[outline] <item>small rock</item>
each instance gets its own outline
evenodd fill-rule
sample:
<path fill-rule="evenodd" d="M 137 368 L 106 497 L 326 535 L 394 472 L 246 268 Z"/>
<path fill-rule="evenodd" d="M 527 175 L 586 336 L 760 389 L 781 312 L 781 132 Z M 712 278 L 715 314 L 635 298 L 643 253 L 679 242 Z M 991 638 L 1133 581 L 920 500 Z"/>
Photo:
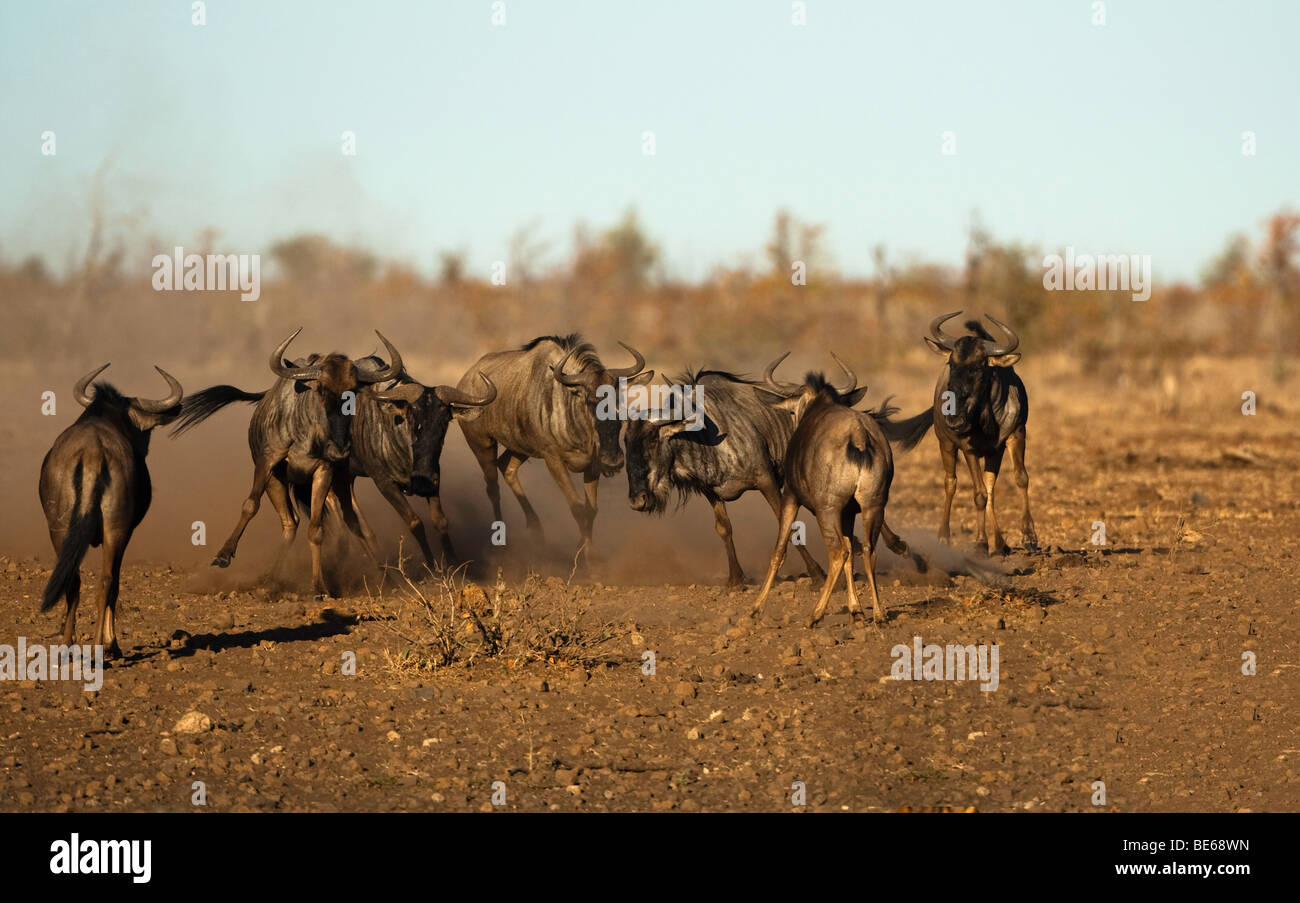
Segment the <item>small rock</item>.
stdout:
<path fill-rule="evenodd" d="M 212 727 L 212 721 L 207 715 L 197 711 L 190 711 L 183 715 L 172 730 L 178 733 L 200 733 L 210 731 Z"/>

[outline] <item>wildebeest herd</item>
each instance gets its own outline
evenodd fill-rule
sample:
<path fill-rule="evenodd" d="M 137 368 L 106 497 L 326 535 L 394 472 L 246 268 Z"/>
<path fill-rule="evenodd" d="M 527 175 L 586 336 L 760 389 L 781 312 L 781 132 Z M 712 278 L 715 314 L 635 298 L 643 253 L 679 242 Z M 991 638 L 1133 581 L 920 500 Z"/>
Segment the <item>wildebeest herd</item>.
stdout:
<path fill-rule="evenodd" d="M 941 327 L 961 311 L 934 318 L 925 341 L 946 359 L 931 408 L 900 421 L 887 400 L 878 410 L 854 410 L 867 391 L 837 356 L 847 382 L 842 389 L 814 371 L 799 383 L 778 382 L 774 372 L 789 352 L 769 363 L 761 380 L 719 370 L 697 369 L 667 383 L 694 389 L 702 416 L 689 424 L 678 408 L 619 409 L 612 417 L 601 401 L 654 381 L 643 356 L 630 345 L 631 365 L 610 369 L 579 335 L 539 337 L 516 349 L 484 354 L 455 386 L 425 386 L 407 373 L 399 351 L 379 332 L 389 359 L 314 353 L 292 361 L 284 357 L 297 331 L 277 346 L 268 362 L 277 382 L 261 393 L 219 384 L 190 395 L 160 367 L 170 392 L 160 401 L 128 397 L 103 380 L 88 388 L 107 364 L 80 379 L 73 394 L 85 410 L 56 440 L 41 466 L 40 494 L 57 560 L 42 599 L 42 612 L 66 599 L 63 643 L 72 644 L 79 598 L 81 560 L 92 545 L 104 547 L 97 639 L 110 657 L 121 656 L 113 621 L 123 552 L 150 505 L 151 485 L 145 460 L 153 428 L 174 423 L 173 435 L 187 431 L 234 402 L 255 403 L 248 431 L 254 478 L 236 526 L 212 562 L 226 568 L 265 493 L 282 520 L 281 556 L 294 539 L 302 512 L 307 514 L 314 593 L 324 596 L 322 545 L 326 510 L 341 521 L 379 565 L 378 545 L 353 492 L 357 477 L 370 478 L 409 527 L 429 567 L 456 561 L 442 505 L 439 461 L 448 426 L 455 419 L 481 468 L 495 520 L 502 520 L 498 471 L 516 496 L 530 531 L 540 536 L 541 522 L 518 481 L 518 469 L 528 458 L 541 458 L 564 494 L 580 530 L 582 553 L 592 541 L 599 479 L 627 468 L 629 504 L 638 512 L 663 513 L 671 496 L 701 495 L 711 503 L 728 559 L 729 585 L 744 583 L 726 505 L 752 489 L 761 492 L 779 521 L 777 541 L 752 613 L 757 619 L 783 561 L 800 506 L 814 512 L 830 559 L 811 624 L 818 623 L 843 573 L 852 617 L 864 618 L 853 583 L 853 558 L 861 554 L 877 623 L 885 618 L 875 577 L 876 541 L 926 567 L 884 521 L 893 471 L 892 442 L 908 450 L 934 427 L 944 468 L 945 498 L 938 538 L 947 543 L 959 449 L 968 464 L 980 523 L 978 540 L 994 555 L 1008 550 L 994 515 L 994 484 L 1008 448 L 1024 500 L 1022 531 L 1026 549 L 1037 547 L 1024 464 L 1027 393 L 1014 368 L 1019 340 L 1011 328 L 988 316 L 1006 336 L 999 342 L 975 319 L 966 322 L 968 335 L 953 339 Z M 441 549 L 436 557 L 408 496 L 425 497 Z M 796 544 L 811 577 L 823 571 L 804 545 Z M 853 536 L 857 515 L 862 515 L 865 543 Z M 570 474 L 582 474 L 583 492 L 576 489 Z"/>

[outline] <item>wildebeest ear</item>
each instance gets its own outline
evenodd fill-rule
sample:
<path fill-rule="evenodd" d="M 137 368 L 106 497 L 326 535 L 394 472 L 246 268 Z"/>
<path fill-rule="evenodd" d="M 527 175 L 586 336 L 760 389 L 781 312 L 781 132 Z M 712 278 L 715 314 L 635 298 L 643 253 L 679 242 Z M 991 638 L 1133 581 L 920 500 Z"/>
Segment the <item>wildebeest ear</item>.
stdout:
<path fill-rule="evenodd" d="M 182 411 L 179 405 L 166 411 L 153 413 L 143 411 L 131 404 L 128 408 L 128 415 L 134 426 L 138 429 L 146 432 L 160 426 L 168 424 L 177 418 Z"/>
<path fill-rule="evenodd" d="M 856 389 L 842 397 L 845 404 L 850 407 L 855 406 L 864 397 L 867 392 L 869 387 L 864 386 Z"/>
<path fill-rule="evenodd" d="M 683 419 L 673 419 L 675 420 L 663 421 L 656 424 L 658 435 L 661 440 L 665 440 L 681 432 L 694 421 Z"/>
<path fill-rule="evenodd" d="M 1021 358 L 1020 352 L 1013 352 L 1011 353 L 987 358 L 987 361 L 990 366 L 1003 367 L 1010 367 L 1017 363 Z"/>
<path fill-rule="evenodd" d="M 950 356 L 951 352 L 950 349 L 947 349 L 931 338 L 927 336 L 923 339 L 935 352 L 944 355 L 945 357 Z"/>
<path fill-rule="evenodd" d="M 793 413 L 797 411 L 803 399 L 802 393 L 787 397 L 780 396 L 773 393 L 760 390 L 759 397 L 767 404 L 785 411 Z"/>
<path fill-rule="evenodd" d="M 479 417 L 486 408 L 482 406 L 465 407 L 461 406 L 453 406 L 451 410 L 453 419 L 462 422 L 470 422 Z"/>
<path fill-rule="evenodd" d="M 631 386 L 636 385 L 641 386 L 648 385 L 654 379 L 655 371 L 651 370 L 647 370 L 632 377 L 627 379 L 627 385 Z"/>

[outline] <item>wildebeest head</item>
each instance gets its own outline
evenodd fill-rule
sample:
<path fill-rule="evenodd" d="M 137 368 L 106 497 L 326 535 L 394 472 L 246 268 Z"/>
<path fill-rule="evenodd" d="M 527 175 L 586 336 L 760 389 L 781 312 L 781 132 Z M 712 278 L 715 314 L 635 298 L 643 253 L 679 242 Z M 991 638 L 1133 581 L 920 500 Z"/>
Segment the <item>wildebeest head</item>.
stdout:
<path fill-rule="evenodd" d="M 597 437 L 599 465 L 602 476 L 612 476 L 623 467 L 623 453 L 619 446 L 619 436 L 622 423 L 616 406 L 610 417 L 608 404 L 601 405 L 602 397 L 617 397 L 619 379 L 627 379 L 631 385 L 634 377 L 639 377 L 634 384 L 643 384 L 653 378 L 653 371 L 643 373 L 645 361 L 639 351 L 624 343 L 618 343 L 634 357 L 634 363 L 630 367 L 610 369 L 603 366 L 591 345 L 584 343 L 572 346 L 561 359 L 552 366 L 553 377 L 573 395 L 581 400 L 590 410 Z M 577 369 L 573 372 L 566 372 L 565 367 L 576 354 Z"/>
<path fill-rule="evenodd" d="M 488 377 L 480 372 L 479 377 L 487 387 L 484 395 L 476 398 L 452 386 L 442 385 L 430 388 L 413 380 L 403 382 L 386 390 L 372 390 L 385 415 L 392 418 L 393 425 L 405 433 L 411 456 L 411 481 L 407 489 L 416 496 L 430 497 L 438 494 L 440 481 L 440 458 L 447 428 L 452 419 L 471 420 L 478 416 L 484 406 L 496 399 L 497 388 Z"/>
<path fill-rule="evenodd" d="M 769 364 L 764 373 L 764 384 L 756 387 L 771 397 L 766 399 L 770 405 L 792 412 L 796 425 L 801 421 L 808 408 L 819 400 L 829 404 L 853 407 L 867 394 L 868 387 L 857 385 L 855 373 L 832 352 L 831 356 L 844 372 L 848 380 L 848 388 L 840 389 L 831 384 L 821 372 L 809 372 L 802 384 L 779 382 L 774 377 L 775 370 L 790 352 L 786 352 Z"/>
<path fill-rule="evenodd" d="M 959 434 L 978 428 L 991 428 L 991 424 L 983 422 L 993 417 L 989 392 L 994 381 L 993 367 L 1011 368 L 1022 356 L 1015 351 L 1020 340 L 1012 329 L 989 315 L 984 315 L 1008 337 L 1001 344 L 976 320 L 970 320 L 964 325 L 972 334 L 954 338 L 943 333 L 942 323 L 963 313 L 959 311 L 934 318 L 925 340 L 932 349 L 944 356 L 948 364 L 946 384 L 939 392 L 952 392 L 949 405 L 939 402 L 941 413 L 949 427 Z"/>
<path fill-rule="evenodd" d="M 360 370 L 351 359 L 341 354 L 313 355 L 301 363 L 292 363 L 283 357 L 289 345 L 301 331 L 301 326 L 276 348 L 269 360 L 271 371 L 283 379 L 294 381 L 295 393 L 311 392 L 319 405 L 325 427 L 322 454 L 325 459 L 336 462 L 346 460 L 350 453 L 352 415 L 355 411 L 355 393 L 361 386 L 394 378 L 403 371 L 401 355 L 381 333 L 375 332 L 387 349 L 390 356 L 388 368 Z"/>
<path fill-rule="evenodd" d="M 633 510 L 648 513 L 661 513 L 666 509 L 669 494 L 673 487 L 671 476 L 673 461 L 670 440 L 691 425 L 692 421 L 680 417 L 652 415 L 646 419 L 633 419 L 628 421 L 624 439 L 629 492 L 629 504 Z"/>
<path fill-rule="evenodd" d="M 170 423 L 180 414 L 183 389 L 177 380 L 159 367 L 154 367 L 168 384 L 169 394 L 164 398 L 155 400 L 125 396 L 109 383 L 101 382 L 94 386 L 94 395 L 87 394 L 87 390 L 96 377 L 108 367 L 107 363 L 79 379 L 74 388 L 74 397 L 86 410 L 82 417 L 101 417 L 115 421 L 126 431 L 127 427 L 138 434 L 147 448 L 148 432 L 156 427 Z"/>

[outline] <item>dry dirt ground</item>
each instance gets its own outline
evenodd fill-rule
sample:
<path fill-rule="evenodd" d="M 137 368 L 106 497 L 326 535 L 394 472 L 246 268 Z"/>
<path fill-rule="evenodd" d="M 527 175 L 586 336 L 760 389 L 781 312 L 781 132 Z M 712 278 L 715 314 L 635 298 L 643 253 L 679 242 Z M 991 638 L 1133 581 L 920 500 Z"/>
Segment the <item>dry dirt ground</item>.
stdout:
<path fill-rule="evenodd" d="M 942 492 L 933 438 L 899 461 L 889 513 L 891 523 L 935 559 L 926 578 L 882 548 L 880 561 L 886 624 L 854 627 L 837 592 L 822 627 L 804 627 L 816 597 L 793 553 L 761 622 L 745 624 L 776 525 L 760 501 L 740 505 L 736 531 L 750 585 L 734 592 L 721 586 L 725 565 L 705 504 L 697 500 L 661 521 L 627 512 L 621 475 L 603 489 L 601 519 L 617 525 L 590 575 L 572 580 L 560 555 L 529 579 L 516 561 L 498 588 L 492 560 L 469 574 L 485 593 L 431 577 L 412 587 L 364 573 L 340 599 L 312 602 L 301 567 L 284 581 L 219 573 L 191 557 L 130 550 L 118 620 L 126 659 L 110 666 L 98 694 L 59 682 L 7 684 L 0 699 L 0 810 L 194 810 L 194 782 L 204 782 L 207 810 L 492 810 L 494 792 L 505 810 L 788 810 L 799 781 L 809 810 L 1300 810 L 1300 630 L 1296 622 L 1299 434 L 1283 385 L 1261 394 L 1257 416 L 1241 415 L 1238 371 L 1206 365 L 1173 388 L 1144 382 L 1086 387 L 1046 363 L 1026 373 L 1033 401 L 1028 460 L 1042 553 L 1021 550 L 1015 486 L 1005 478 L 999 488 L 1000 519 L 1015 552 L 987 573 L 975 566 L 969 483 L 962 472 L 951 553 L 931 546 Z M 893 646 L 924 643 L 998 644 L 1001 684 L 987 693 L 975 681 L 890 680 Z M 0 644 L 53 636 L 60 617 L 36 612 L 53 556 L 0 557 Z M 214 534 L 233 521 L 245 480 L 232 477 Z M 553 509 L 551 543 L 563 547 L 575 532 Z M 677 528 L 686 562 L 705 562 L 692 583 L 670 541 Z M 905 413 L 927 400 L 931 375 L 908 393 Z M 543 474 L 530 476 L 534 498 L 558 495 Z M 482 515 L 481 484 L 467 477 L 465 492 Z M 98 552 L 91 551 L 84 595 L 97 583 Z M 95 621 L 84 604 L 78 630 L 87 642 Z M 196 733 L 176 729 L 189 712 L 201 712 Z M 1091 544 L 1095 520 L 1106 523 L 1106 546 Z M 441 640 L 458 660 L 437 668 Z M 808 542 L 817 558 L 826 557 L 815 527 Z M 243 474 L 236 436 L 230 473 Z M 1243 674 L 1246 652 L 1254 653 L 1256 674 Z M 643 673 L 645 651 L 654 652 L 654 674 Z"/>

